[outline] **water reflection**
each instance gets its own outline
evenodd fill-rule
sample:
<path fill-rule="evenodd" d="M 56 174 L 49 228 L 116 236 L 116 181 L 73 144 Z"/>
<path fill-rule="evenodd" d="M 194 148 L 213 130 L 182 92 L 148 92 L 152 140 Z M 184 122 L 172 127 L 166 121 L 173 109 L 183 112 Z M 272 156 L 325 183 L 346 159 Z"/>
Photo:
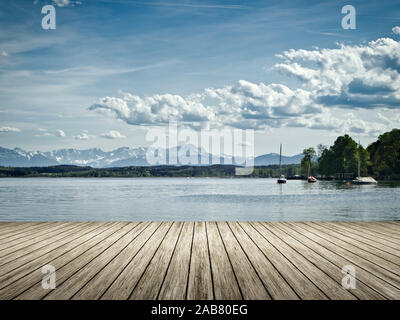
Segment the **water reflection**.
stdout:
<path fill-rule="evenodd" d="M 250 179 L 246 178 L 230 179 L 206 178 L 140 178 L 132 179 L 116 178 L 90 179 L 70 178 L 58 179 L 24 178 L 22 179 L 0 179 L 0 220 L 72 220 L 77 221 L 148 220 L 235 220 L 296 221 L 307 220 L 311 221 L 336 220 L 397 220 L 400 215 L 400 183 L 384 182 L 377 185 L 347 186 L 344 182 L 322 181 L 312 184 L 305 181 L 289 180 L 285 185 L 277 184 L 275 179 Z"/>

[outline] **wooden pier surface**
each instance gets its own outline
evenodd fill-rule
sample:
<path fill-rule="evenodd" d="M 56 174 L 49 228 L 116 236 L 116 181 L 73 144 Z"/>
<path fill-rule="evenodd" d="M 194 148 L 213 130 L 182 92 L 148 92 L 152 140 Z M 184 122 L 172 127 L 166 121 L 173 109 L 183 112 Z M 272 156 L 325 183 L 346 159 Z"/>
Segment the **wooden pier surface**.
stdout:
<path fill-rule="evenodd" d="M 6 222 L 0 224 L 0 299 L 221 299 L 400 299 L 400 222 L 306 222 L 302 223 L 276 222 L 112 222 Z M 42 280 L 46 275 L 41 268 L 46 265 L 55 267 L 56 289 L 46 289 L 42 288 Z M 343 289 L 344 267 L 355 271 L 355 289 Z"/>

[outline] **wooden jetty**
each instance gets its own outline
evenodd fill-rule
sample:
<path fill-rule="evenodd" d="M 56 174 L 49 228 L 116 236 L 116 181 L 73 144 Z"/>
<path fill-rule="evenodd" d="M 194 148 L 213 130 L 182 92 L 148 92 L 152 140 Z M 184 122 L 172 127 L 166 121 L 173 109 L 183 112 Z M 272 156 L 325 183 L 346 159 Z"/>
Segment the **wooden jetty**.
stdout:
<path fill-rule="evenodd" d="M 0 299 L 157 299 L 162 300 L 205 299 L 209 300 L 240 299 L 268 300 L 273 299 L 400 299 L 400 222 L 166 222 L 2 222 L 0 226 Z M 42 283 L 47 275 L 41 268 L 49 264 L 55 268 L 56 289 L 44 289 Z M 355 288 L 343 288 L 342 283 L 349 265 L 355 272 Z"/>

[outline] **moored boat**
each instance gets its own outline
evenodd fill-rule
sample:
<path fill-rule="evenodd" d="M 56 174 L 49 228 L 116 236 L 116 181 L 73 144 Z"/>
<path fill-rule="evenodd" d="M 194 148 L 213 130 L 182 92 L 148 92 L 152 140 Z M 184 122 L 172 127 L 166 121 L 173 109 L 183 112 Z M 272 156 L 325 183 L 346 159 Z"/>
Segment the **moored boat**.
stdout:
<path fill-rule="evenodd" d="M 359 185 L 372 185 L 377 184 L 377 182 L 374 178 L 370 177 L 359 177 L 361 176 L 357 177 L 353 180 L 351 182 L 352 184 Z"/>
<path fill-rule="evenodd" d="M 374 178 L 370 177 L 361 177 L 360 162 L 360 150 L 359 152 L 360 147 L 360 143 L 359 141 L 358 152 L 358 176 L 350 182 L 355 185 L 373 185 L 377 184 L 377 182 Z"/>
<path fill-rule="evenodd" d="M 314 183 L 318 181 L 314 176 L 309 176 L 307 180 L 308 180 L 309 183 Z"/>
<path fill-rule="evenodd" d="M 288 181 L 287 180 L 284 175 L 281 175 L 279 179 L 278 177 L 277 183 L 280 184 L 284 184 Z"/>
<path fill-rule="evenodd" d="M 282 144 L 280 144 L 280 153 L 279 170 L 279 175 L 280 175 L 277 181 L 278 184 L 285 184 L 287 182 L 286 178 L 281 172 L 281 166 L 282 150 Z"/>
<path fill-rule="evenodd" d="M 311 168 L 311 159 L 310 159 L 308 167 L 308 183 L 314 183 L 318 181 L 315 177 L 310 174 Z"/>

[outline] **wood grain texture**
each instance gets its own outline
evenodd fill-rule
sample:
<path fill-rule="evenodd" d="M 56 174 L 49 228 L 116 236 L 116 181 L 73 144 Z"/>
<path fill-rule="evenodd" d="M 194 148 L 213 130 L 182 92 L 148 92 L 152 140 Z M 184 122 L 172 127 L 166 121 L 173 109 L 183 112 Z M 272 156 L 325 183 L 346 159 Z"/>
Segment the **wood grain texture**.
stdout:
<path fill-rule="evenodd" d="M 194 222 L 185 222 L 173 255 L 164 280 L 158 299 L 163 300 L 184 300 L 186 296 L 189 274 L 190 262 L 194 228 Z"/>
<path fill-rule="evenodd" d="M 400 299 L 400 222 L 235 222 L 224 222 L 0 222 L 0 299 L 158 299 L 162 300 L 263 299 L 358 299 L 362 300 L 379 299 Z M 55 267 L 56 288 L 52 290 L 42 289 L 42 267 L 49 264 Z M 344 289 L 341 284 L 344 276 L 343 266 L 354 266 L 356 289 Z"/>
<path fill-rule="evenodd" d="M 205 222 L 196 222 L 195 225 L 193 239 L 191 259 L 188 283 L 187 299 L 192 300 L 210 300 L 214 298 L 213 286 L 208 242 Z"/>

